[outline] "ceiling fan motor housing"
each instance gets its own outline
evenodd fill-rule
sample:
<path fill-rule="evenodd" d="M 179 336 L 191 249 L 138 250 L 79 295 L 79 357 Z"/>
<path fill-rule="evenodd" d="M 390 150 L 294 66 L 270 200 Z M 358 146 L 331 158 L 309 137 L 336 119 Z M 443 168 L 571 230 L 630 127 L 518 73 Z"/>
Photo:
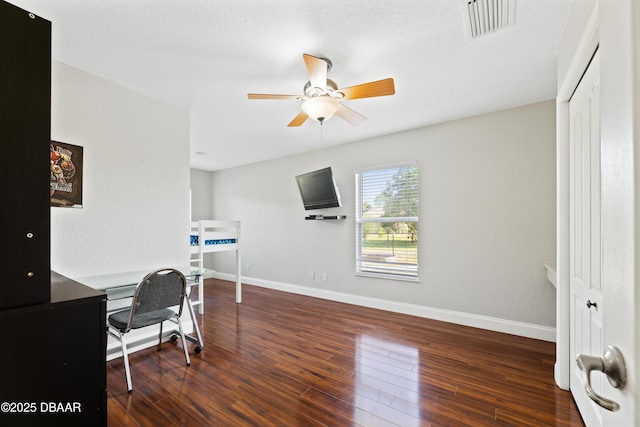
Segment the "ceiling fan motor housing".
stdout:
<path fill-rule="evenodd" d="M 305 84 L 303 92 L 309 98 L 313 97 L 318 96 L 328 95 L 335 98 L 342 98 L 342 94 L 338 91 L 338 87 L 336 83 L 331 79 L 327 79 L 326 85 L 326 89 L 313 87 L 310 81 Z"/>

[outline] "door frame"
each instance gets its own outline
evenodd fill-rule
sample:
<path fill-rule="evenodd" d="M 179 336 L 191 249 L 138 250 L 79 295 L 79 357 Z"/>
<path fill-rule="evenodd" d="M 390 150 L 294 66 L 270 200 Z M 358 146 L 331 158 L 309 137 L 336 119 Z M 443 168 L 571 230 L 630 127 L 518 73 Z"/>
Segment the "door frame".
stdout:
<path fill-rule="evenodd" d="M 596 2 L 564 79 L 559 86 L 556 102 L 556 191 L 557 243 L 556 251 L 557 263 L 556 318 L 556 361 L 554 369 L 554 375 L 556 383 L 561 389 L 569 390 L 570 384 L 570 373 L 572 356 L 570 354 L 570 252 L 570 187 L 570 152 L 569 148 L 570 128 L 569 102 L 599 45 L 599 14 L 598 7 Z"/>

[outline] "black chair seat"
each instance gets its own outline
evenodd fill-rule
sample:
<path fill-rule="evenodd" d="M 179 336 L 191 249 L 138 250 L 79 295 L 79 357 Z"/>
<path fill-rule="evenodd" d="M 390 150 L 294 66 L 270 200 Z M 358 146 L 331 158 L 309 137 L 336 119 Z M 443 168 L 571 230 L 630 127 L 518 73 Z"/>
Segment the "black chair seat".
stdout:
<path fill-rule="evenodd" d="M 176 316 L 176 314 L 173 310 L 165 308 L 135 315 L 130 329 L 136 329 L 156 324 L 163 321 L 168 320 Z M 108 320 L 110 325 L 122 331 L 126 329 L 131 315 L 131 309 L 128 309 L 115 313 L 109 316 Z"/>

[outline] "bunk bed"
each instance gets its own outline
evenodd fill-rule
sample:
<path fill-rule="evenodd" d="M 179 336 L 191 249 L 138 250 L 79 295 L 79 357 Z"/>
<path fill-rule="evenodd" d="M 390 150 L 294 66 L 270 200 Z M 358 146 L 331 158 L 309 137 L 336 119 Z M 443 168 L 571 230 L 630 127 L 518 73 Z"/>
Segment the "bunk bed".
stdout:
<path fill-rule="evenodd" d="M 241 303 L 241 263 L 240 240 L 240 221 L 202 220 L 191 222 L 190 241 L 190 261 L 191 265 L 196 266 L 200 269 L 204 269 L 204 260 L 205 254 L 226 251 L 235 251 L 236 259 L 236 303 Z M 197 307 L 199 313 L 204 313 L 203 284 L 201 279 L 197 285 L 197 299 L 191 299 L 192 306 Z"/>

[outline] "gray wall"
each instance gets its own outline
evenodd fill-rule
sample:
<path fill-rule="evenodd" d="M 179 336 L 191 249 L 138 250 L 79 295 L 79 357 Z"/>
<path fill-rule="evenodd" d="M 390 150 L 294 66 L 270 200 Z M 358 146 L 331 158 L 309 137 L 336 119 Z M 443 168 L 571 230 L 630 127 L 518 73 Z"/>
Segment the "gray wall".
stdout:
<path fill-rule="evenodd" d="M 546 279 L 543 262 L 555 260 L 555 107 L 553 101 L 536 104 L 317 151 L 211 173 L 212 186 L 203 191 L 212 191 L 212 219 L 242 220 L 243 277 L 250 283 L 479 326 L 553 340 L 555 319 L 555 289 Z M 420 170 L 420 283 L 355 276 L 354 171 L 362 168 L 417 160 Z M 346 214 L 346 221 L 307 221 L 293 176 L 331 165 L 341 194 L 343 207 L 325 210 L 324 214 Z M 233 258 L 230 254 L 215 254 L 212 267 L 223 273 L 233 273 Z M 201 193 L 192 183 L 193 197 Z M 328 273 L 328 282 L 321 281 L 322 273 Z M 315 280 L 310 279 L 309 272 L 315 272 Z"/>
<path fill-rule="evenodd" d="M 212 183 L 211 174 L 205 171 L 194 169 L 190 169 L 190 179 L 192 196 L 191 201 L 191 221 L 211 219 L 212 213 L 212 197 L 213 195 L 211 189 Z"/>

